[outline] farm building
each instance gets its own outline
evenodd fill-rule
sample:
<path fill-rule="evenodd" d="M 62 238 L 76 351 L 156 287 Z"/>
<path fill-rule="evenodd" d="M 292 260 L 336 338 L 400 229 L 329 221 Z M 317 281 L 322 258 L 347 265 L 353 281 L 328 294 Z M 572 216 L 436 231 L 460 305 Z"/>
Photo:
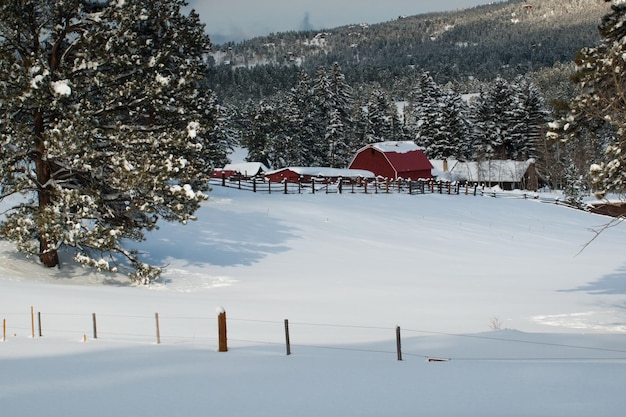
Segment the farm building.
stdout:
<path fill-rule="evenodd" d="M 526 161 L 500 160 L 490 160 L 479 162 L 458 162 L 454 160 L 452 164 L 448 163 L 449 171 L 443 173 L 442 178 L 479 184 L 489 187 L 498 186 L 505 190 L 521 189 L 530 190 L 537 190 L 539 186 L 539 177 L 536 171 L 534 158 Z"/>
<path fill-rule="evenodd" d="M 395 142 L 385 142 L 370 144 L 358 150 L 355 156 L 349 166 L 350 169 L 359 169 L 368 170 L 372 172 L 377 176 L 385 178 L 396 179 L 400 178 L 414 180 L 423 178 L 428 179 L 432 178 L 432 172 L 433 166 L 426 156 L 422 148 L 418 147 L 414 142 L 409 141 Z"/>
<path fill-rule="evenodd" d="M 233 177 L 249 178 L 262 175 L 268 171 L 268 168 L 263 163 L 257 162 L 244 162 L 240 163 L 228 164 L 220 169 L 215 169 L 212 173 L 212 177 L 217 178 L 224 176 L 228 178 Z"/>
<path fill-rule="evenodd" d="M 324 167 L 288 167 L 268 172 L 265 174 L 265 178 L 273 182 L 280 182 L 284 181 L 291 182 L 310 182 L 313 178 L 321 182 L 335 181 L 341 178 L 356 181 L 361 179 L 370 180 L 374 179 L 375 175 L 371 172 L 366 170 L 350 169 L 343 169 Z"/>

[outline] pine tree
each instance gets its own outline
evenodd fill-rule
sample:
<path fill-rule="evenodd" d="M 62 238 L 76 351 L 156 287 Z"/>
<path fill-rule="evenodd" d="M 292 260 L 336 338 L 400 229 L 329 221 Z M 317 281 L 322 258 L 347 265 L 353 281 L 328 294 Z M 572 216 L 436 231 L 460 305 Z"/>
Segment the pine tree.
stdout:
<path fill-rule="evenodd" d="M 626 3 L 611 4 L 611 12 L 602 19 L 599 30 L 603 40 L 599 46 L 582 49 L 576 56 L 577 72 L 573 79 L 580 85 L 582 92 L 571 102 L 569 114 L 553 125 L 551 135 L 571 141 L 584 136 L 589 132 L 601 132 L 609 124 L 614 135 L 602 135 L 610 140 L 606 149 L 604 159 L 591 165 L 590 170 L 594 188 L 599 198 L 610 192 L 622 193 L 626 191 L 626 109 L 626 46 Z"/>
<path fill-rule="evenodd" d="M 565 168 L 565 186 L 563 190 L 563 193 L 565 197 L 565 201 L 572 206 L 581 209 L 584 207 L 584 195 L 585 193 L 583 181 L 583 176 L 579 174 L 572 160 L 571 159 Z"/>
<path fill-rule="evenodd" d="M 224 137 L 217 127 L 221 115 L 214 94 L 200 85 L 206 67 L 204 58 L 211 45 L 197 14 L 181 15 L 184 0 L 113 0 L 106 2 L 71 0 L 5 0 L 0 2 L 0 182 L 0 199 L 12 195 L 24 195 L 22 202 L 8 212 L 0 228 L 0 236 L 15 242 L 19 251 L 38 257 L 45 266 L 53 267 L 59 264 L 58 251 L 62 248 L 73 249 L 75 261 L 104 270 L 115 270 L 126 261 L 133 267 L 131 279 L 146 282 L 158 276 L 161 269 L 141 262 L 136 252 L 123 246 L 123 240 L 144 240 L 144 232 L 155 228 L 158 220 L 185 222 L 194 218 L 194 213 L 206 196 L 208 174 L 214 162 L 225 159 Z"/>
<path fill-rule="evenodd" d="M 469 146 L 469 127 L 466 117 L 466 110 L 460 96 L 450 88 L 439 86 L 428 73 L 422 73 L 418 85 L 411 95 L 409 118 L 416 133 L 414 142 L 425 148 L 426 154 L 432 159 L 463 158 L 467 155 Z"/>
<path fill-rule="evenodd" d="M 508 82 L 502 78 L 496 78 L 494 82 L 482 89 L 479 97 L 473 107 L 473 122 L 476 140 L 474 144 L 477 159 L 510 159 L 513 149 L 510 131 L 515 125 L 510 113 L 515 107 L 513 100 L 513 92 Z"/>

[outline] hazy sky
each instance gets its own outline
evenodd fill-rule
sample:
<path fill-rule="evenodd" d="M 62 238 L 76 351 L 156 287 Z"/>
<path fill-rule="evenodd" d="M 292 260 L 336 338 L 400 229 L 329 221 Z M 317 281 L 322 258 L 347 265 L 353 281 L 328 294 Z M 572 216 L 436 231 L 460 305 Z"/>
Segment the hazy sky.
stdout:
<path fill-rule="evenodd" d="M 207 31 L 215 44 L 231 40 L 238 40 L 271 33 L 294 30 L 331 28 L 354 23 L 377 23 L 392 20 L 402 15 L 414 15 L 428 12 L 450 10 L 494 2 L 486 0 L 273 0 L 266 2 L 255 0 L 188 0 L 190 7 L 195 9 L 200 15 L 202 21 L 206 24 Z"/>

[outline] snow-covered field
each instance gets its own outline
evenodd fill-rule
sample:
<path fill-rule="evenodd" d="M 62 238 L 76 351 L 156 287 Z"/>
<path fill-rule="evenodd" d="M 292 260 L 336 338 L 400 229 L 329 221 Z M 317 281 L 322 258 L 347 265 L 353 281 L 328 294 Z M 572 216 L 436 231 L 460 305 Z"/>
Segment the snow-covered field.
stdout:
<path fill-rule="evenodd" d="M 199 220 L 186 226 L 165 224 L 138 247 L 155 263 L 168 266 L 161 283 L 135 288 L 122 276 L 99 275 L 68 263 L 50 272 L 14 253 L 11 245 L 0 241 L 0 319 L 6 319 L 7 340 L 0 343 L 0 409 L 5 416 L 304 416 L 476 416 L 615 417 L 624 415 L 626 376 L 626 224 L 608 229 L 581 253 L 580 249 L 609 218 L 532 200 L 446 195 L 295 195 L 263 194 L 216 187 L 198 215 Z M 217 312 L 223 306 L 228 316 L 229 353 L 217 353 Z M 31 307 L 41 315 L 43 337 L 32 336 Z M 289 320 L 292 356 L 285 355 L 284 318 Z M 403 361 L 397 361 L 396 326 L 401 328 Z M 155 312 L 159 314 L 161 343 L 157 345 Z M 98 338 L 93 339 L 93 312 L 97 314 Z M 432 357 L 448 359 L 443 362 L 428 362 Z"/>

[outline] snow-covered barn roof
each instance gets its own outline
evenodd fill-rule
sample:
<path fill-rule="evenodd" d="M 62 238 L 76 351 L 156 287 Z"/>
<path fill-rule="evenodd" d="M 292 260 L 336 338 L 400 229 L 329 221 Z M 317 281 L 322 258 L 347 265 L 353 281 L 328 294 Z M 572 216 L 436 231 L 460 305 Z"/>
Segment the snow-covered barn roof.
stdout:
<path fill-rule="evenodd" d="M 367 145 L 361 149 L 372 147 L 382 152 L 387 153 L 407 153 L 413 151 L 420 150 L 424 150 L 424 148 L 418 146 L 412 141 L 385 141 L 387 142 L 372 143 L 374 144 Z"/>
<path fill-rule="evenodd" d="M 225 171 L 233 171 L 246 176 L 252 176 L 267 172 L 268 168 L 262 163 L 258 162 L 244 162 L 240 163 L 234 163 L 225 165 L 223 169 Z"/>
<path fill-rule="evenodd" d="M 287 167 L 265 173 L 268 175 L 272 175 L 272 174 L 287 170 L 294 172 L 302 176 L 333 178 L 359 178 L 357 177 L 366 178 L 375 178 L 375 175 L 371 171 L 356 169 L 344 169 L 325 167 Z"/>

